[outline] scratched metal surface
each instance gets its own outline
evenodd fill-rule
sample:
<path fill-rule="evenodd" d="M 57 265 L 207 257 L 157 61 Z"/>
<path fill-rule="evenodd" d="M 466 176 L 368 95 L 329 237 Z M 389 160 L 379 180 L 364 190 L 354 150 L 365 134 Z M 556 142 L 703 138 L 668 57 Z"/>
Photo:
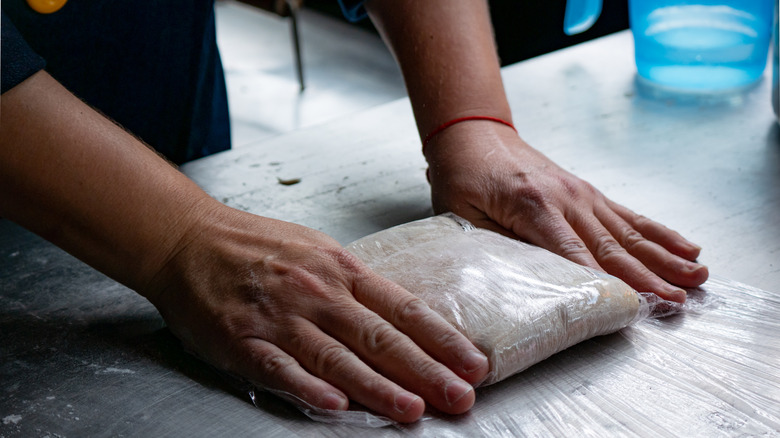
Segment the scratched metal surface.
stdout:
<path fill-rule="evenodd" d="M 768 78 L 749 92 L 727 102 L 679 102 L 646 98 L 635 86 L 630 34 L 622 33 L 512 66 L 503 71 L 517 126 L 526 140 L 618 201 L 679 230 L 705 248 L 701 259 L 716 277 L 703 289 L 718 302 L 702 313 L 641 323 L 620 333 L 584 342 L 500 384 L 478 390 L 478 402 L 470 414 L 455 418 L 435 417 L 401 429 L 385 428 L 371 435 L 462 436 L 588 436 L 621 435 L 700 436 L 777 435 L 780 428 L 780 297 L 780 143 L 770 103 Z M 261 394 L 256 409 L 243 392 L 182 351 L 149 303 L 14 224 L 0 220 L 0 436 L 356 436 L 367 432 L 350 426 L 317 424 L 273 397 Z M 345 243 L 381 229 L 431 214 L 422 160 L 408 102 L 402 100 L 328 125 L 300 131 L 186 165 L 182 170 L 217 198 L 234 207 L 315 227 Z M 300 178 L 302 182 L 286 187 L 276 179 Z"/>

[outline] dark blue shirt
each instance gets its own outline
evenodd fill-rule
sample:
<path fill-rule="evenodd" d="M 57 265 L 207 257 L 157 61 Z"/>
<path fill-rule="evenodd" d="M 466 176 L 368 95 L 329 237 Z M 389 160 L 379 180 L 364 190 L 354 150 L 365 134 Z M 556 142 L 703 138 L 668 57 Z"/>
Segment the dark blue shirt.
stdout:
<path fill-rule="evenodd" d="M 213 0 L 70 0 L 58 11 L 51 14 L 40 14 L 32 10 L 24 0 L 3 0 L 2 5 L 2 92 L 7 91 L 43 67 L 44 59 L 46 71 L 76 95 L 146 142 L 176 164 L 230 148 L 230 139 L 226 89 L 216 41 Z"/>
<path fill-rule="evenodd" d="M 230 148 L 230 135 L 226 88 L 216 40 L 213 0 L 69 0 L 60 10 L 50 14 L 38 14 L 23 0 L 3 0 L 2 5 L 2 92 L 9 90 L 43 68 L 73 93 L 143 140 L 176 164 Z M 360 0 L 339 0 L 345 15 L 353 21 L 366 16 Z"/>

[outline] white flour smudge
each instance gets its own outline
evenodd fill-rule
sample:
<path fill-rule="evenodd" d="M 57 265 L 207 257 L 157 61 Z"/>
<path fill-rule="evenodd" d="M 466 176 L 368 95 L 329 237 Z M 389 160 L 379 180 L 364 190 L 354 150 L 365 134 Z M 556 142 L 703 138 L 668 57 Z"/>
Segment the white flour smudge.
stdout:
<path fill-rule="evenodd" d="M 22 418 L 22 415 L 13 414 L 7 416 L 2 419 L 2 423 L 5 425 L 14 424 L 14 425 L 18 423 Z"/>
<path fill-rule="evenodd" d="M 103 370 L 97 371 L 96 374 L 135 374 L 135 371 L 129 369 L 125 369 L 112 367 L 108 367 Z"/>

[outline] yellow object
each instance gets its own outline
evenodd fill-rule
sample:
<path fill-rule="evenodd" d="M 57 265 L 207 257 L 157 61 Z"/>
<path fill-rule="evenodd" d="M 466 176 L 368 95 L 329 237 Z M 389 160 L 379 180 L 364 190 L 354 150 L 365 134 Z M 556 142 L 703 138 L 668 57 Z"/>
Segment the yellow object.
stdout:
<path fill-rule="evenodd" d="M 57 11 L 61 9 L 68 0 L 27 0 L 28 5 L 37 12 L 44 14 L 49 14 Z"/>

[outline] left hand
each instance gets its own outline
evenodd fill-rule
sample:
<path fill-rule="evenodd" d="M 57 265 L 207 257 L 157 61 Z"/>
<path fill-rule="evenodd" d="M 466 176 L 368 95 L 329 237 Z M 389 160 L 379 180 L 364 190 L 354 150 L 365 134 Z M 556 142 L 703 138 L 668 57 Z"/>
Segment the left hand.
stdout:
<path fill-rule="evenodd" d="M 706 282 L 708 269 L 695 261 L 701 249 L 677 233 L 610 200 L 592 186 L 561 168 L 524 142 L 511 128 L 489 121 L 468 121 L 451 126 L 432 139 L 426 149 L 426 157 L 430 165 L 428 177 L 431 184 L 434 210 L 438 213 L 452 211 L 478 226 L 538 245 L 582 265 L 601 270 L 620 278 L 639 291 L 650 291 L 667 300 L 685 302 L 686 292 L 680 287 L 694 287 Z"/>

